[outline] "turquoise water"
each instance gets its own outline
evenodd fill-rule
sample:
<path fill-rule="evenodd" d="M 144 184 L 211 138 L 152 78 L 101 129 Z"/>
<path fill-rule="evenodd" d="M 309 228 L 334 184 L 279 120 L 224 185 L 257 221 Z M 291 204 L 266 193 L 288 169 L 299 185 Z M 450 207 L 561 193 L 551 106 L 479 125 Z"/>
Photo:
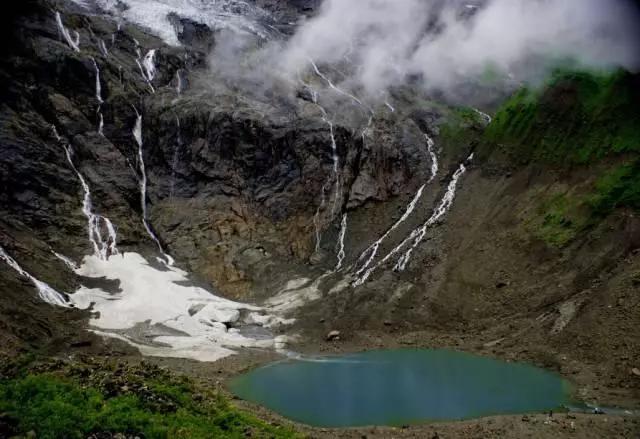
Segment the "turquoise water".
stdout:
<path fill-rule="evenodd" d="M 400 425 L 433 421 L 454 420 L 492 415 L 536 412 L 559 408 L 570 401 L 568 384 L 555 374 L 522 363 L 510 363 L 448 350 L 386 350 L 340 356 L 281 361 L 255 370 L 232 380 L 231 390 L 241 398 L 260 404 L 290 419 L 313 426 L 338 427 L 373 425 Z"/>

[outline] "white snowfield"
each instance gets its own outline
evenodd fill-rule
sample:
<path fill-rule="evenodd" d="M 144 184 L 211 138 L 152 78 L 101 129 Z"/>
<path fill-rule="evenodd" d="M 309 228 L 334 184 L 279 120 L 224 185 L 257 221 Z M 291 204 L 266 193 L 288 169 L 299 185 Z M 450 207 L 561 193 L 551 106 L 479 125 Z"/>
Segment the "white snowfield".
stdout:
<path fill-rule="evenodd" d="M 235 353 L 234 348 L 249 347 L 274 348 L 283 342 L 272 337 L 251 337 L 242 335 L 240 330 L 234 328 L 228 329 L 225 323 L 256 324 L 267 327 L 271 324 L 293 323 L 265 312 L 262 308 L 217 297 L 204 289 L 190 284 L 187 273 L 175 267 L 153 268 L 140 254 L 128 252 L 103 260 L 96 256 L 86 256 L 76 274 L 94 278 L 118 279 L 120 292 L 108 293 L 100 289 L 81 287 L 70 299 L 79 308 L 86 309 L 93 305 L 92 310 L 96 312 L 89 323 L 97 334 L 123 340 L 139 349 L 143 355 L 186 358 L 202 361 L 214 361 Z M 141 343 L 139 337 L 135 337 L 136 326 L 144 322 L 147 329 L 156 324 L 162 325 L 144 333 L 149 343 Z M 240 322 L 242 310 L 246 315 L 245 322 Z"/>

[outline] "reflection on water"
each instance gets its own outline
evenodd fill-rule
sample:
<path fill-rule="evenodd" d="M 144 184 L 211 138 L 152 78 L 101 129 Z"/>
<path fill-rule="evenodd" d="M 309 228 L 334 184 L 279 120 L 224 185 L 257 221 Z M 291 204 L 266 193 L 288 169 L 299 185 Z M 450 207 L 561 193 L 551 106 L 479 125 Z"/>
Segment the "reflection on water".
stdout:
<path fill-rule="evenodd" d="M 293 420 L 317 426 L 397 425 L 430 421 L 460 419 L 497 414 L 534 412 L 558 408 L 568 402 L 568 384 L 552 373 L 523 364 L 504 362 L 457 352 L 442 350 L 397 350 L 393 351 L 378 351 L 334 357 L 295 357 L 253 371 L 234 380 L 231 387 L 238 396 L 263 405 Z"/>

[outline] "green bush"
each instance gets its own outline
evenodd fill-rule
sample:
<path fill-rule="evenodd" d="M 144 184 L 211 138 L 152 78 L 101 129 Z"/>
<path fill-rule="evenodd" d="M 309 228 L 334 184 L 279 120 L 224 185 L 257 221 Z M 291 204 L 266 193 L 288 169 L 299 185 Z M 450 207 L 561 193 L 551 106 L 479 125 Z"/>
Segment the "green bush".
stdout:
<path fill-rule="evenodd" d="M 286 428 L 270 426 L 230 406 L 224 399 L 219 397 L 194 400 L 192 391 L 186 384 L 150 381 L 147 386 L 148 398 L 133 394 L 107 397 L 95 388 L 82 386 L 74 381 L 43 373 L 0 382 L 0 411 L 18 433 L 36 431 L 37 437 L 46 439 L 69 438 L 84 438 L 93 433 L 103 432 L 135 434 L 148 438 L 242 438 L 249 429 L 253 437 L 286 438 L 295 437 L 294 433 Z M 148 400 L 168 400 L 175 404 L 172 411 L 160 410 Z"/>

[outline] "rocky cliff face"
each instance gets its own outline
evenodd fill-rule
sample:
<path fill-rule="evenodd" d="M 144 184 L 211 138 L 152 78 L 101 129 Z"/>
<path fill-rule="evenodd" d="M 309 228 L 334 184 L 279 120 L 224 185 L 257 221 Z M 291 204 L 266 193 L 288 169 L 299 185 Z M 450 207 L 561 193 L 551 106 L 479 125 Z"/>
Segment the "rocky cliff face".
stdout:
<path fill-rule="evenodd" d="M 321 109 L 302 88 L 283 95 L 244 93 L 226 78 L 213 76 L 207 68 L 207 52 L 202 50 L 216 45 L 214 32 L 179 17 L 183 47 L 171 47 L 138 27 L 101 15 L 89 15 L 71 2 L 30 2 L 23 12 L 11 18 L 14 29 L 1 68 L 4 81 L 1 136 L 2 154 L 2 246 L 32 274 L 60 291 L 73 291 L 83 280 L 73 276 L 54 252 L 78 262 L 92 249 L 82 208 L 83 192 L 78 171 L 90 189 L 93 211 L 109 219 L 117 228 L 117 245 L 124 250 L 137 250 L 151 256 L 157 251 L 144 226 L 140 199 L 141 157 L 146 170 L 148 223 L 166 251 L 202 281 L 229 296 L 244 297 L 259 290 L 262 297 L 297 271 L 307 272 L 309 258 L 327 268 L 335 265 L 335 245 L 342 212 L 398 196 L 408 198 L 429 175 L 429 157 L 422 130 L 436 128 L 437 111 L 426 119 L 396 116 L 386 109 L 367 126 L 368 112 L 353 106 L 329 127 Z M 313 1 L 274 6 L 276 17 L 313 12 Z M 142 158 L 132 130 L 141 114 Z M 332 137 L 335 143 L 340 185 L 335 185 Z M 32 297 L 31 287 L 26 284 L 12 295 Z M 15 283 L 16 274 L 3 265 L 2 276 Z M 316 233 L 323 238 L 316 252 Z"/>

